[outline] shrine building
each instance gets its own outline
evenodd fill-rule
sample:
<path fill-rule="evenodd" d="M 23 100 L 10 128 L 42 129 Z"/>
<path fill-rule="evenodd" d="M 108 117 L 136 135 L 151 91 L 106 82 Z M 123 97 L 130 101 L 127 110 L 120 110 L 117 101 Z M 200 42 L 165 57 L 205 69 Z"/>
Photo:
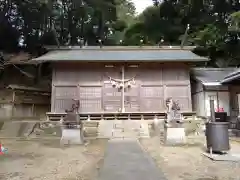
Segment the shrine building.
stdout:
<path fill-rule="evenodd" d="M 190 81 L 190 69 L 192 65 L 202 61 L 208 61 L 208 59 L 197 55 L 190 51 L 195 47 L 186 47 L 182 48 L 178 47 L 132 47 L 128 46 L 116 47 L 70 47 L 50 48 L 47 53 L 33 60 L 42 63 L 47 62 L 52 64 L 52 83 L 51 106 L 51 112 L 46 113 L 50 116 L 55 115 L 64 115 L 66 110 L 71 106 L 73 98 L 80 101 L 79 113 L 87 116 L 91 116 L 111 114 L 151 114 L 155 115 L 166 111 L 165 100 L 170 97 L 179 103 L 182 113 L 192 112 L 191 86 Z"/>

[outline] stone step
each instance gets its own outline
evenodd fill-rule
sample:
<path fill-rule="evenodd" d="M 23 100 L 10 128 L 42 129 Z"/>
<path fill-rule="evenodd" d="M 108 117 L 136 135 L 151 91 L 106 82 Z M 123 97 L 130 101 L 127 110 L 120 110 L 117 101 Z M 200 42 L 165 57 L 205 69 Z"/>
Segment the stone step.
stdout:
<path fill-rule="evenodd" d="M 137 136 L 135 137 L 144 136 L 149 136 L 149 127 L 148 122 L 146 122 L 139 120 L 130 121 L 127 120 L 123 121 L 113 120 L 109 120 L 107 121 L 101 121 L 99 122 L 98 135 L 101 137 L 111 137 L 118 136 L 116 137 L 128 136 L 132 136 L 130 137 Z"/>
<path fill-rule="evenodd" d="M 84 121 L 83 125 L 85 126 L 83 127 L 93 127 L 97 128 L 99 126 L 99 122 L 89 121 Z"/>

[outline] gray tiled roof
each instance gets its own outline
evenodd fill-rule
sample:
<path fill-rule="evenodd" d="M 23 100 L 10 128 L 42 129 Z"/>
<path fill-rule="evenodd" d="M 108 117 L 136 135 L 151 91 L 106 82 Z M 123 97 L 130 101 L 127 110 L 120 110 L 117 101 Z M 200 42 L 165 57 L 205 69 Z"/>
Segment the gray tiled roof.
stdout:
<path fill-rule="evenodd" d="M 233 81 L 236 80 L 240 79 L 240 69 L 238 68 L 236 68 L 235 71 L 233 71 L 225 76 L 222 80 L 221 83 L 228 83 Z"/>
<path fill-rule="evenodd" d="M 237 68 L 193 68 L 191 71 L 193 78 L 198 80 L 204 84 L 207 83 L 214 83 L 219 82 L 219 83 L 229 74 L 237 70 L 235 69 Z"/>
<path fill-rule="evenodd" d="M 197 55 L 188 50 L 172 49 L 155 49 L 151 50 L 147 49 L 142 50 L 140 49 L 131 49 L 126 50 L 120 49 L 94 49 L 74 49 L 70 50 L 55 50 L 48 53 L 40 57 L 33 59 L 33 61 L 141 61 L 145 61 L 149 62 L 156 61 L 154 62 L 161 61 L 168 61 L 172 62 L 176 61 L 189 62 L 208 61 L 208 59 Z"/>
<path fill-rule="evenodd" d="M 7 89 L 20 90 L 34 91 L 41 92 L 49 92 L 49 90 L 45 88 L 38 88 L 29 86 L 25 86 L 13 84 L 11 84 L 6 87 Z"/>

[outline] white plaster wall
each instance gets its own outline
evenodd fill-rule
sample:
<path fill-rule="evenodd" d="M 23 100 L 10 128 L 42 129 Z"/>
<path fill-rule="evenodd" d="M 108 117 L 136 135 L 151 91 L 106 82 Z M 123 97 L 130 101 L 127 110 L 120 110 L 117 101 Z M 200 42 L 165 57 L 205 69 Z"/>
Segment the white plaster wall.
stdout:
<path fill-rule="evenodd" d="M 229 105 L 230 107 L 229 96 L 229 92 L 207 92 L 209 91 L 205 92 L 205 116 L 210 116 L 210 105 L 209 100 L 210 102 L 210 96 L 213 96 L 214 100 L 214 104 L 215 110 L 219 107 L 224 109 L 225 113 L 226 111 L 228 116 L 230 115 L 230 110 Z M 202 106 L 201 108 L 203 108 Z"/>
<path fill-rule="evenodd" d="M 230 116 L 230 99 L 229 92 L 218 92 L 219 100 L 219 105 L 220 109 L 221 107 L 223 108 L 226 113 L 227 111 L 227 115 Z"/>
<path fill-rule="evenodd" d="M 204 98 L 203 85 L 199 82 L 194 82 L 192 85 L 192 101 L 193 111 L 196 112 L 197 116 L 206 116 L 205 113 L 205 105 Z"/>
<path fill-rule="evenodd" d="M 205 111 L 204 96 L 204 92 L 201 92 L 197 93 L 192 96 L 193 100 L 193 111 L 195 111 L 198 117 L 199 116 L 205 116 Z"/>

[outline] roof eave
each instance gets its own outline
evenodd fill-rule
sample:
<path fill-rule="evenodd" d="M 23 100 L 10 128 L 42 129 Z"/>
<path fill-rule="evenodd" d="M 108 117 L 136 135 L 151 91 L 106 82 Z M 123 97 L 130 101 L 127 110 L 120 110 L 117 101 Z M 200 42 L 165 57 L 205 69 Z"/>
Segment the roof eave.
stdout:
<path fill-rule="evenodd" d="M 216 87 L 221 86 L 223 85 L 219 82 L 212 82 L 208 81 L 210 82 L 205 82 L 198 78 L 194 76 L 192 76 L 192 79 L 202 84 L 203 86 L 208 87 Z"/>
<path fill-rule="evenodd" d="M 160 60 L 162 59 L 156 60 L 149 60 L 143 59 L 145 60 L 125 60 L 127 59 L 123 60 L 75 60 L 71 59 L 69 60 L 46 59 L 42 59 L 34 58 L 36 59 L 32 59 L 31 61 L 40 62 L 38 63 L 49 62 L 164 62 L 162 63 L 167 62 L 179 62 L 183 63 L 185 62 L 190 63 L 205 62 L 209 60 L 207 58 L 197 59 L 185 59 L 181 60 L 177 59 L 168 59 Z"/>
<path fill-rule="evenodd" d="M 240 79 L 240 73 L 237 74 L 231 77 L 223 79 L 221 82 L 223 84 L 224 83 L 228 83 L 233 81 L 237 79 Z"/>
<path fill-rule="evenodd" d="M 218 87 L 223 85 L 219 82 L 203 82 L 202 84 L 206 87 Z"/>
<path fill-rule="evenodd" d="M 45 93 L 49 93 L 51 92 L 47 89 L 38 88 L 25 86 L 17 85 L 13 84 L 11 84 L 7 86 L 6 89 L 16 90 L 31 91 Z"/>

